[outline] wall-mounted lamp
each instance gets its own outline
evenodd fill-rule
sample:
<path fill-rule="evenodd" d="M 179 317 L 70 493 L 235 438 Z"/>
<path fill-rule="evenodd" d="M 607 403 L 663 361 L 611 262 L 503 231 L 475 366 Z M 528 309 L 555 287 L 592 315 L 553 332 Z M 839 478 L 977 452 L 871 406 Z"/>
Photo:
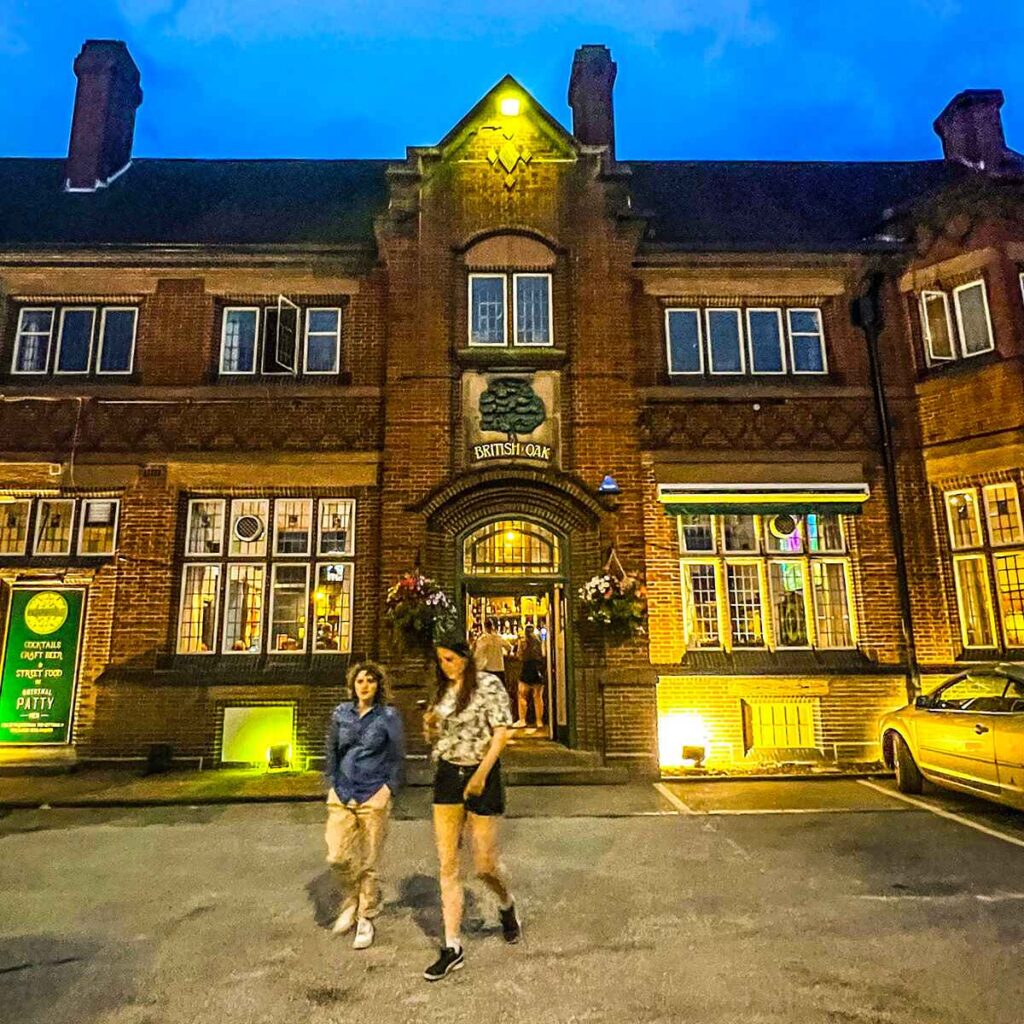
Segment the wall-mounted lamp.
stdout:
<path fill-rule="evenodd" d="M 621 494 L 620 489 L 614 477 L 610 475 L 605 475 L 597 490 L 598 494 L 610 496 Z"/>
<path fill-rule="evenodd" d="M 500 100 L 500 111 L 502 115 L 511 117 L 518 116 L 520 112 L 520 102 L 518 98 L 514 97 L 505 97 Z"/>
<path fill-rule="evenodd" d="M 291 764 L 291 744 L 271 745 L 267 750 L 266 758 L 268 770 L 277 770 L 288 769 Z"/>

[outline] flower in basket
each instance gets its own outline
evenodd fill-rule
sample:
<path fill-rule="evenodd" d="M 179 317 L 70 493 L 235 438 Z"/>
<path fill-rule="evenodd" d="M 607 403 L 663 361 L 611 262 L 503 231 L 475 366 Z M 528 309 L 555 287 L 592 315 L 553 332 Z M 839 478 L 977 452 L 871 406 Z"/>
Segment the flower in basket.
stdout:
<path fill-rule="evenodd" d="M 455 608 L 446 594 L 436 581 L 415 571 L 403 575 L 387 592 L 385 604 L 385 616 L 397 641 L 404 646 L 411 648 L 426 648 L 431 646 L 436 631 L 446 626 L 455 616 Z"/>
<path fill-rule="evenodd" d="M 592 577 L 578 591 L 582 617 L 585 622 L 606 635 L 619 639 L 627 639 L 645 632 L 647 610 L 645 585 L 637 577 L 629 575 L 618 576 L 605 573 Z"/>

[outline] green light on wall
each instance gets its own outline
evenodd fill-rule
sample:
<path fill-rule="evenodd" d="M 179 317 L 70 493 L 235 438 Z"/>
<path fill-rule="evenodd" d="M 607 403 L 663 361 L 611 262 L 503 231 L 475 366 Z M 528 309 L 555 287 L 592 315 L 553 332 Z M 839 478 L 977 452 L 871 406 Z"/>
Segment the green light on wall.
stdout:
<path fill-rule="evenodd" d="M 284 747 L 290 749 L 293 742 L 294 724 L 294 706 L 275 706 L 229 707 L 224 709 L 221 757 L 223 763 L 246 764 L 268 766 L 268 750 Z"/>

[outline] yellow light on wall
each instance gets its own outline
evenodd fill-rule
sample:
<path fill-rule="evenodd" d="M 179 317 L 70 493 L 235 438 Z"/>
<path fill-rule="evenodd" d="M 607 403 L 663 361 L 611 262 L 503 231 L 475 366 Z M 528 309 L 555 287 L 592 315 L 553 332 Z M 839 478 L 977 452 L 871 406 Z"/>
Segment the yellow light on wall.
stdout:
<path fill-rule="evenodd" d="M 518 116 L 520 112 L 520 102 L 518 98 L 512 97 L 505 97 L 500 100 L 500 111 L 502 115 L 511 117 Z"/>
<path fill-rule="evenodd" d="M 659 763 L 664 768 L 692 767 L 699 761 L 706 759 L 710 748 L 710 732 L 701 715 L 693 711 L 672 711 L 659 714 L 658 725 Z M 696 756 L 698 751 L 702 752 L 700 757 Z"/>

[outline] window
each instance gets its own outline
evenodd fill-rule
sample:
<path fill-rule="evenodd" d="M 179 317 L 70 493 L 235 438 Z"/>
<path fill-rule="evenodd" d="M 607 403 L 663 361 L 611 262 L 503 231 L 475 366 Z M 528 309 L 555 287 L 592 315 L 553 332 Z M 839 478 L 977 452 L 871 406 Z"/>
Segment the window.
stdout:
<path fill-rule="evenodd" d="M 346 498 L 243 498 L 197 497 L 188 501 L 177 647 L 178 654 L 259 654 L 348 653 L 351 647 L 355 500 Z"/>
<path fill-rule="evenodd" d="M 682 515 L 677 518 L 683 598 L 683 629 L 687 649 L 794 648 L 839 649 L 855 647 L 846 541 L 841 517 L 834 514 L 814 513 L 802 515 Z"/>
<path fill-rule="evenodd" d="M 503 520 L 481 527 L 465 538 L 463 545 L 463 561 L 465 572 L 477 575 L 503 574 L 508 575 L 532 575 L 558 573 L 560 564 L 560 544 L 555 534 L 540 525 L 523 520 Z"/>
<path fill-rule="evenodd" d="M 28 527 L 31 504 L 30 500 L 14 500 L 0 505 L 0 556 L 20 556 L 26 554 L 28 539 Z"/>
<path fill-rule="evenodd" d="M 134 307 L 67 306 L 63 307 L 24 308 L 20 311 L 11 373 L 19 375 L 52 373 L 56 375 L 127 375 L 133 371 L 138 310 Z"/>
<path fill-rule="evenodd" d="M 981 354 L 995 348 L 984 281 L 978 280 L 954 288 L 951 293 L 939 290 L 923 291 L 920 296 L 920 313 L 926 357 L 929 365 L 937 365 Z"/>
<path fill-rule="evenodd" d="M 342 312 L 340 307 L 313 306 L 302 309 L 285 299 L 278 305 L 258 306 L 230 306 L 223 309 L 219 371 L 224 376 L 260 375 L 273 376 L 303 374 L 309 376 L 338 374 L 340 367 Z"/>
<path fill-rule="evenodd" d="M 768 748 L 808 749 L 816 747 L 814 721 L 814 706 L 810 701 L 794 702 L 755 701 L 744 704 L 744 729 L 747 749 Z"/>
<path fill-rule="evenodd" d="M 71 550 L 71 538 L 74 515 L 74 500 L 62 500 L 40 499 L 37 505 L 34 553 L 38 555 L 69 555 Z"/>
<path fill-rule="evenodd" d="M 825 374 L 827 370 L 821 310 L 813 308 L 750 307 L 746 308 L 672 308 L 665 309 L 665 327 L 667 362 L 670 375 L 778 375 Z"/>
<path fill-rule="evenodd" d="M 81 501 L 81 513 L 78 538 L 78 554 L 83 555 L 109 555 L 114 554 L 119 513 L 119 501 L 115 499 L 89 499 Z"/>
<path fill-rule="evenodd" d="M 51 557 L 76 555 L 83 557 L 108 557 L 116 552 L 120 501 L 113 497 L 91 498 L 25 498 L 0 502 L 0 558 L 13 557 L 23 558 L 32 555 Z"/>
<path fill-rule="evenodd" d="M 469 345 L 474 346 L 507 346 L 509 335 L 507 311 L 511 302 L 513 344 L 518 347 L 545 347 L 553 345 L 553 314 L 551 300 L 551 274 L 516 273 L 512 274 L 469 274 Z"/>
<path fill-rule="evenodd" d="M 1016 482 L 1006 481 L 983 486 L 981 503 L 976 488 L 967 488 L 946 492 L 943 496 L 953 557 L 953 574 L 962 642 L 965 648 L 1024 648 L 1024 528 L 1022 524 L 1019 493 Z"/>

